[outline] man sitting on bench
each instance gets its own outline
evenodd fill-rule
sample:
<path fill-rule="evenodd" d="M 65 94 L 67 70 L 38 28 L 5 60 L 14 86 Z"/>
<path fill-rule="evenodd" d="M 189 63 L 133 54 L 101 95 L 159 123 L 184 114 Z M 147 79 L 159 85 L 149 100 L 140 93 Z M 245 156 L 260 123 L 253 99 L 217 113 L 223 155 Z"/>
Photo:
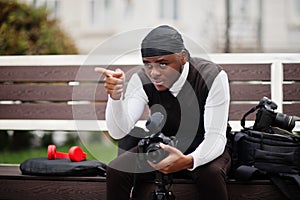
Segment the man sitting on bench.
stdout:
<path fill-rule="evenodd" d="M 138 148 L 136 146 L 123 153 L 110 163 L 107 169 L 107 198 L 113 200 L 127 199 L 143 191 L 139 191 L 139 181 L 154 180 L 156 170 L 166 174 L 178 175 L 191 178 L 197 186 L 202 199 L 228 199 L 227 189 L 225 181 L 226 175 L 230 168 L 231 162 L 230 153 L 227 144 L 226 134 L 229 105 L 230 100 L 228 78 L 224 70 L 218 65 L 210 61 L 199 58 L 190 57 L 189 51 L 185 47 L 181 34 L 172 27 L 165 25 L 153 29 L 142 41 L 141 50 L 144 67 L 132 76 L 124 94 L 125 74 L 121 70 L 111 71 L 99 67 L 94 70 L 106 76 L 105 85 L 109 98 L 106 113 L 107 126 L 110 134 L 114 139 L 126 140 L 143 113 L 145 105 L 149 106 L 151 113 L 160 112 L 164 117 L 164 125 L 161 131 L 167 137 L 175 136 L 178 141 L 176 147 L 161 143 L 159 147 L 168 152 L 168 156 L 156 164 L 146 159 L 142 161 L 137 159 Z"/>

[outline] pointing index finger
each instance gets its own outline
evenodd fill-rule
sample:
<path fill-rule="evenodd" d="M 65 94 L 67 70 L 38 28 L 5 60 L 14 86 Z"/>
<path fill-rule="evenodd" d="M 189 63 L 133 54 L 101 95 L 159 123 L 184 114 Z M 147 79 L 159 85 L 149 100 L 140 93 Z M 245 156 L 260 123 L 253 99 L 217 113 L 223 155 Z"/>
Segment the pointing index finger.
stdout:
<path fill-rule="evenodd" d="M 116 73 L 114 71 L 103 68 L 97 67 L 93 70 L 95 70 L 95 72 L 102 74 L 103 74 L 108 77 L 111 76 L 112 76 Z"/>

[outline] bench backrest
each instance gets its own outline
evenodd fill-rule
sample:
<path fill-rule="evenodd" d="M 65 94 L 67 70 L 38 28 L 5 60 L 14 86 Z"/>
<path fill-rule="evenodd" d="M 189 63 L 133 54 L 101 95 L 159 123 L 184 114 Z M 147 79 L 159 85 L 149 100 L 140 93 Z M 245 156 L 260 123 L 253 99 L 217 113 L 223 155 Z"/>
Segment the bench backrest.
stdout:
<path fill-rule="evenodd" d="M 288 113 L 286 114 L 300 116 L 300 63 L 283 63 L 283 91 L 283 113 Z"/>
<path fill-rule="evenodd" d="M 0 129 L 42 129 L 38 126 L 34 128 L 35 123 L 31 123 L 32 128 L 29 126 L 22 126 L 22 123 L 26 124 L 26 120 L 36 120 L 36 122 L 41 122 L 38 120 L 64 120 L 68 121 L 81 120 L 105 120 L 105 111 L 107 96 L 104 89 L 103 78 L 93 71 L 96 66 L 108 67 L 105 65 L 82 65 L 84 57 L 78 62 L 60 63 L 48 61 L 52 59 L 64 60 L 73 58 L 68 56 L 38 56 L 24 57 L 20 57 L 5 57 L 6 60 L 0 64 Z M 278 104 L 278 112 L 283 112 L 287 114 L 300 116 L 300 58 L 298 54 L 292 55 L 293 61 L 289 61 L 292 56 L 281 54 L 282 60 L 278 60 L 278 55 L 266 55 L 266 58 L 252 61 L 250 55 L 244 60 L 239 58 L 239 54 L 232 55 L 228 58 L 226 54 L 215 54 L 211 56 L 212 60 L 221 65 L 227 73 L 230 81 L 231 102 L 230 107 L 229 120 L 234 122 L 234 129 L 239 129 L 239 121 L 242 117 L 244 113 L 257 104 L 260 99 L 264 96 L 271 98 Z M 128 78 L 141 65 L 132 63 L 122 63 L 122 65 L 114 64 L 109 66 L 110 69 L 120 68 L 125 71 Z M 23 120 L 19 123 L 19 127 L 13 127 L 7 123 L 15 120 Z M 46 128 L 50 124 L 43 126 L 46 129 L 74 129 L 63 126 L 51 127 Z M 254 120 L 255 114 L 249 116 L 249 120 Z M 146 114 L 141 118 L 146 120 Z M 14 63 L 14 59 L 19 61 Z"/>

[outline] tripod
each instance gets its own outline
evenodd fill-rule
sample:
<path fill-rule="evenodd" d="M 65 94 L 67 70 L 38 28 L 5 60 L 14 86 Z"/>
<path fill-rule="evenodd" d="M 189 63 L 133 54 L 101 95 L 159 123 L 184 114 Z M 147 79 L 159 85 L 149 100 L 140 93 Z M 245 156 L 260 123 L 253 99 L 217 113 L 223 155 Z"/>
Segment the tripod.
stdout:
<path fill-rule="evenodd" d="M 166 185 L 170 185 L 172 183 L 172 179 L 171 175 L 166 175 L 158 171 L 156 171 L 156 177 L 155 182 L 157 185 L 157 189 L 154 189 L 156 190 L 152 192 L 152 199 L 155 200 L 175 200 L 175 197 L 173 193 L 167 189 L 166 190 Z"/>

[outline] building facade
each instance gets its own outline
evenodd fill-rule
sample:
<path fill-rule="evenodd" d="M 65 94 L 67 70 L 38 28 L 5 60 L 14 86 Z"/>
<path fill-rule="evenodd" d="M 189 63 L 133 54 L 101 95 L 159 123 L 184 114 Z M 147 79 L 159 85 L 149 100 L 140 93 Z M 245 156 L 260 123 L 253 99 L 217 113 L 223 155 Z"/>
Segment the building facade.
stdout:
<path fill-rule="evenodd" d="M 51 17 L 58 19 L 61 25 L 74 40 L 81 54 L 87 54 L 108 38 L 120 33 L 146 27 L 153 27 L 163 24 L 169 24 L 175 26 L 179 31 L 183 32 L 204 48 L 208 53 L 225 52 L 300 52 L 300 0 L 190 0 L 82 0 L 22 0 L 37 7 L 45 4 L 51 13 Z M 108 52 L 114 50 L 108 48 Z"/>

